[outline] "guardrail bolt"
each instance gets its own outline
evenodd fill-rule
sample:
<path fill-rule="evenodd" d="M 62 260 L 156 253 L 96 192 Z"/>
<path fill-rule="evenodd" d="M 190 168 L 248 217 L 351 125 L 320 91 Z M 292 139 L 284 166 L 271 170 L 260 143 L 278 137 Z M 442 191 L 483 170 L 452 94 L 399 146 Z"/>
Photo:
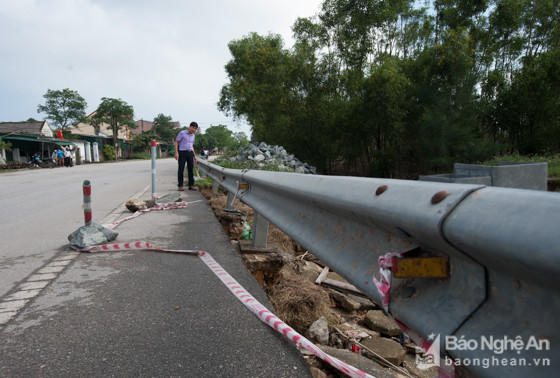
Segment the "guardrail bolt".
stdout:
<path fill-rule="evenodd" d="M 379 186 L 376 191 L 376 195 L 380 195 L 388 189 L 388 186 L 386 185 L 381 185 L 383 186 Z"/>
<path fill-rule="evenodd" d="M 432 197 L 431 202 L 433 204 L 437 204 L 444 200 L 450 193 L 448 193 L 445 191 L 442 191 L 438 192 Z"/>

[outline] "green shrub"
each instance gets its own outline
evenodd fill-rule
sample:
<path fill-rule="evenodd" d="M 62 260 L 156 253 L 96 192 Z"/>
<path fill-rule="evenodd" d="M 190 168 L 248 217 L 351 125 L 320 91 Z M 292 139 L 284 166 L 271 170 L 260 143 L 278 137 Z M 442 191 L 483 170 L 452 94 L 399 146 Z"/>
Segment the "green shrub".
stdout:
<path fill-rule="evenodd" d="M 105 145 L 103 148 L 103 153 L 105 160 L 115 160 L 116 155 L 114 146 L 109 145 Z"/>

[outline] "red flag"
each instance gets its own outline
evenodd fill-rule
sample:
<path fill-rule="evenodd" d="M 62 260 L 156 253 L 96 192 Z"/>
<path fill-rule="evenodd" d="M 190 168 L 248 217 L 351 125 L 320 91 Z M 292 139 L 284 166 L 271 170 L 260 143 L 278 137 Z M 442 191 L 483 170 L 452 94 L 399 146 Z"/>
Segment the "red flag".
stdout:
<path fill-rule="evenodd" d="M 57 137 L 61 139 L 62 140 L 64 140 L 61 129 L 59 129 L 57 133 Z"/>

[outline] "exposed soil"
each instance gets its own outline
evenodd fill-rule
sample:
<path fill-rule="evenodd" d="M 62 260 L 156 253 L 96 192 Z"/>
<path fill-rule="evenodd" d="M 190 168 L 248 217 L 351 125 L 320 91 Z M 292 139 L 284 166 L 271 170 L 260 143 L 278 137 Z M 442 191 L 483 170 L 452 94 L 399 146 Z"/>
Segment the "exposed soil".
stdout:
<path fill-rule="evenodd" d="M 344 335 L 342 324 L 355 324 L 362 327 L 368 310 L 380 308 L 366 299 L 363 300 L 370 303 L 363 306 L 350 309 L 340 301 L 340 294 L 331 289 L 314 283 L 324 264 L 272 224 L 269 224 L 268 244 L 278 247 L 281 263 L 277 264 L 278 256 L 272 256 L 268 259 L 256 263 L 243 255 L 244 262 L 264 290 L 275 310 L 275 314 L 299 333 L 305 335 L 312 323 L 323 316 L 328 320 L 330 334 L 329 345 L 341 349 L 352 349 L 351 340 Z M 225 211 L 227 196 L 223 191 L 213 196 L 210 188 L 202 188 L 201 192 L 206 198 L 215 214 L 234 243 L 239 240 L 246 221 L 252 228 L 254 213 L 253 209 L 236 199 L 235 209 L 239 217 L 236 226 L 230 211 Z M 312 373 L 316 377 L 345 377 L 345 375 L 334 369 L 312 355 L 306 357 Z M 427 377 L 434 376 L 434 371 L 414 372 L 414 355 L 407 355 L 407 361 L 403 365 L 408 369 L 401 368 L 404 373 L 392 369 L 384 368 L 388 376 L 411 377 Z M 328 278 L 347 283 L 344 279 L 334 272 L 328 272 Z"/>

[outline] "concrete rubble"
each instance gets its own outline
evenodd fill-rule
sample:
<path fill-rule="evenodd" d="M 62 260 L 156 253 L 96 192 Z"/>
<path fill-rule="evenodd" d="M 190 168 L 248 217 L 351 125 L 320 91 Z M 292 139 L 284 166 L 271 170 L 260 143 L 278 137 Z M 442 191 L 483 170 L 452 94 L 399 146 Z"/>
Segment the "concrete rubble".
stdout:
<path fill-rule="evenodd" d="M 116 239 L 119 233 L 115 231 L 97 223 L 93 222 L 88 226 L 82 226 L 67 237 L 70 242 L 70 245 L 79 248 L 83 248 L 96 245 L 105 244 Z M 171 193 L 155 200 L 147 200 L 143 201 L 138 199 L 131 199 L 126 202 L 125 205 L 129 211 L 133 212 L 145 210 L 154 207 L 156 203 L 161 203 L 178 202 L 182 201 L 181 194 L 179 193 Z"/>
<path fill-rule="evenodd" d="M 82 226 L 67 237 L 71 245 L 79 248 L 83 248 L 96 245 L 108 243 L 116 239 L 119 233 L 98 223 L 93 222 L 88 226 Z"/>
<path fill-rule="evenodd" d="M 439 376 L 437 366 L 418 364 L 418 361 L 425 361 L 425 352 L 404 334 L 393 319 L 384 312 L 380 306 L 363 296 L 348 293 L 316 282 L 326 266 L 309 252 L 297 257 L 272 244 L 264 248 L 252 247 L 250 241 L 239 240 L 239 230 L 247 219 L 244 212 L 233 211 L 234 216 L 220 209 L 214 209 L 226 233 L 238 246 L 245 265 L 269 296 L 278 316 L 328 354 L 376 377 L 399 377 L 410 376 L 426 378 Z M 264 153 L 274 147 L 276 154 L 284 155 L 277 146 L 271 147 L 262 143 L 258 146 L 249 146 L 248 150 L 231 159 L 231 161 L 256 161 L 260 162 L 273 161 Z M 301 349 L 314 377 L 330 377 L 339 376 L 339 372 L 305 349 Z M 285 301 L 284 306 L 288 303 L 293 303 L 289 314 L 298 314 L 299 318 L 286 319 L 292 316 L 278 313 L 281 309 L 274 304 L 274 297 L 278 293 Z M 323 302 L 318 300 L 310 304 L 310 298 L 318 299 L 326 295 L 327 309 L 316 316 L 306 308 L 323 308 Z M 331 271 L 327 276 L 330 280 L 340 281 L 347 284 L 343 277 Z M 295 298 L 287 299 L 286 295 L 290 294 L 293 288 Z M 306 324 L 302 329 L 298 326 L 302 324 Z"/>
<path fill-rule="evenodd" d="M 156 203 L 163 203 L 180 202 L 182 201 L 182 197 L 180 193 L 172 193 L 164 196 L 155 200 L 151 199 L 152 200 L 140 200 L 135 198 L 127 201 L 125 205 L 129 211 L 133 212 L 145 210 L 154 207 Z"/>
<path fill-rule="evenodd" d="M 311 324 L 303 335 L 329 354 L 349 364 L 378 377 L 388 377 L 403 376 L 396 368 L 406 371 L 413 376 L 424 377 L 436 377 L 438 372 L 436 367 L 421 371 L 416 364 L 416 355 L 423 355 L 424 351 L 403 335 L 401 330 L 393 319 L 384 313 L 382 309 L 367 298 L 345 293 L 329 288 L 316 285 L 316 290 L 326 290 L 332 302 L 332 313 L 326 317 L 322 316 Z M 291 259 L 284 256 L 279 260 L 276 253 L 245 252 L 246 247 L 241 247 L 244 263 L 262 286 L 265 281 L 274 282 L 276 277 L 281 271 L 282 266 L 294 261 L 293 256 Z M 311 261 L 297 260 L 299 275 L 313 284 L 323 268 Z M 314 377 L 329 376 L 325 369 L 331 369 L 315 360 L 315 357 L 302 350 L 307 359 Z M 385 360 L 397 367 L 391 369 L 379 362 Z M 354 352 L 352 348 L 353 344 L 357 347 Z M 332 277 L 339 276 L 332 272 Z"/>
<path fill-rule="evenodd" d="M 307 174 L 316 174 L 316 168 L 307 163 L 303 163 L 292 154 L 289 154 L 282 146 L 271 146 L 263 142 L 257 145 L 253 144 L 250 144 L 241 152 L 237 156 L 229 158 L 230 161 L 235 162 L 243 162 L 252 161 L 260 167 L 271 166 L 276 166 L 281 171 L 286 171 Z"/>

